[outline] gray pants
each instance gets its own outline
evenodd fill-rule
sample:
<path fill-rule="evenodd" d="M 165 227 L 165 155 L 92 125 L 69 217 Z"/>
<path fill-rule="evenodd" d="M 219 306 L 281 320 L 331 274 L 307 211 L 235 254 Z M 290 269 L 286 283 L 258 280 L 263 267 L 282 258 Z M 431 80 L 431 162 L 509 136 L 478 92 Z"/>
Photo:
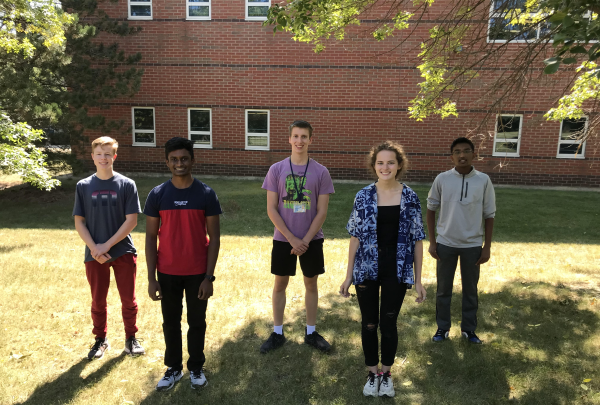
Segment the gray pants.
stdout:
<path fill-rule="evenodd" d="M 437 253 L 440 259 L 437 262 L 437 283 L 436 306 L 436 321 L 439 329 L 449 330 L 451 326 L 451 303 L 454 277 L 458 260 L 460 257 L 460 263 L 462 283 L 462 316 L 461 329 L 467 331 L 475 331 L 477 326 L 478 295 L 477 288 L 480 272 L 480 266 L 475 264 L 481 256 L 482 247 L 462 248 L 456 248 L 437 243 Z"/>

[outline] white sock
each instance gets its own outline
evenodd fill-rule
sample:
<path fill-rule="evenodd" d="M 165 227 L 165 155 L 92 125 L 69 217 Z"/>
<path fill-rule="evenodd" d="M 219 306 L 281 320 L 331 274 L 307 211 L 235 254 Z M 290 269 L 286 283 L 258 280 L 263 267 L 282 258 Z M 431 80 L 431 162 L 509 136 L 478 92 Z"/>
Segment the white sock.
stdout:
<path fill-rule="evenodd" d="M 280 326 L 274 326 L 274 332 L 280 335 L 283 335 L 283 325 L 278 325 Z"/>
<path fill-rule="evenodd" d="M 311 325 L 307 325 L 307 329 L 306 334 L 309 335 L 313 333 L 314 331 L 315 333 L 316 325 L 310 326 Z"/>

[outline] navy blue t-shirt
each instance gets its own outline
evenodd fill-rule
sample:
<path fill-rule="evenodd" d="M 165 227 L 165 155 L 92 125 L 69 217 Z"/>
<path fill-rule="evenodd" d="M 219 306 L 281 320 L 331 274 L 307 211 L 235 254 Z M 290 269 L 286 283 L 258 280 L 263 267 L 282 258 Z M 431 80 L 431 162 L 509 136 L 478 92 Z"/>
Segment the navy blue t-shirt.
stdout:
<path fill-rule="evenodd" d="M 113 177 L 107 180 L 101 180 L 95 174 L 77 182 L 73 216 L 80 216 L 85 218 L 86 224 L 92 238 L 96 244 L 105 243 L 114 235 L 126 220 L 126 215 L 141 213 L 137 189 L 134 181 L 118 173 L 114 173 Z M 113 246 L 108 252 L 111 257 L 111 261 L 125 254 L 130 253 L 137 254 L 130 233 L 125 238 Z M 91 255 L 90 249 L 86 246 L 85 251 L 85 262 L 96 260 Z"/>

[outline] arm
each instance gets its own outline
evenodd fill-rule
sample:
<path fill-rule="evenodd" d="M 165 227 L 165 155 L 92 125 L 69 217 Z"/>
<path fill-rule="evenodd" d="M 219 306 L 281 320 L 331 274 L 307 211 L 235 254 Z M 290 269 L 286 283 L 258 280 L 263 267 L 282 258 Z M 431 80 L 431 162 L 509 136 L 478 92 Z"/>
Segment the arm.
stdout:
<path fill-rule="evenodd" d="M 160 217 L 156 217 L 146 216 L 146 231 L 145 250 L 148 275 L 148 291 L 150 298 L 154 301 L 162 299 L 162 292 L 159 284 L 156 278 L 157 254 L 157 239 L 160 226 Z"/>
<path fill-rule="evenodd" d="M 214 215 L 206 217 L 206 228 L 209 239 L 209 244 L 207 254 L 207 267 L 206 276 L 212 276 L 214 273 L 220 249 L 220 228 L 219 215 Z M 205 278 L 201 284 L 199 289 L 198 296 L 199 300 L 206 300 L 213 295 L 213 283 Z"/>
<path fill-rule="evenodd" d="M 435 222 L 436 212 L 427 208 L 427 215 L 426 213 L 427 222 L 427 226 L 430 244 L 429 245 L 429 253 L 435 260 L 440 260 L 437 254 L 437 246 L 435 230 Z"/>
<path fill-rule="evenodd" d="M 99 254 L 105 254 L 116 244 L 125 238 L 137 225 L 137 219 L 138 213 L 126 215 L 126 220 L 120 227 L 114 235 L 107 241 L 105 243 L 99 244 L 96 247 Z"/>
<path fill-rule="evenodd" d="M 485 221 L 485 241 L 480 258 L 476 263 L 476 265 L 484 264 L 484 263 L 488 262 L 491 256 L 491 247 L 493 230 L 494 222 L 494 218 L 486 218 Z"/>
<path fill-rule="evenodd" d="M 348 298 L 350 295 L 348 291 L 350 286 L 352 282 L 354 264 L 356 253 L 359 247 L 359 239 L 353 236 L 352 236 L 350 240 L 349 249 L 348 262 L 346 278 L 340 287 L 339 293 L 344 297 Z"/>
<path fill-rule="evenodd" d="M 302 239 L 306 244 L 309 244 L 317 233 L 321 228 L 327 216 L 328 205 L 329 199 L 329 194 L 324 194 L 318 196 L 317 213 L 310 226 L 306 234 Z M 300 255 L 305 252 L 300 253 L 295 248 L 296 252 L 292 251 L 295 254 Z"/>
<path fill-rule="evenodd" d="M 308 243 L 294 236 L 289 230 L 285 224 L 278 211 L 278 206 L 279 198 L 277 192 L 267 191 L 267 212 L 270 219 L 274 225 L 284 236 L 292 246 L 295 251 L 303 253 L 308 249 Z"/>
<path fill-rule="evenodd" d="M 107 253 L 100 254 L 96 244 L 88 230 L 86 223 L 85 218 L 81 216 L 75 215 L 74 217 L 75 227 L 80 237 L 88 247 L 90 250 L 91 254 L 98 262 L 103 263 L 111 258 Z"/>
<path fill-rule="evenodd" d="M 416 299 L 416 303 L 422 303 L 426 298 L 426 291 L 422 284 L 421 280 L 423 257 L 423 243 L 421 239 L 415 243 L 414 256 L 414 266 L 415 288 L 418 295 Z"/>

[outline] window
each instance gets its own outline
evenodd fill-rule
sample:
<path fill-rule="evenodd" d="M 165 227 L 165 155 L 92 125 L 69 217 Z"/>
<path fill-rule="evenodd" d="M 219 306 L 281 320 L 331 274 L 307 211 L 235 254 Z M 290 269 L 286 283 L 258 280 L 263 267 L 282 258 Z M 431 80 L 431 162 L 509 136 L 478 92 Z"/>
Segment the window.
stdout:
<path fill-rule="evenodd" d="M 246 20 L 257 20 L 262 21 L 266 20 L 269 7 L 271 6 L 271 0 L 246 0 Z"/>
<path fill-rule="evenodd" d="M 211 109 L 188 109 L 188 138 L 194 142 L 194 147 L 199 148 L 212 148 L 212 138 L 211 134 L 212 124 L 212 118 Z"/>
<path fill-rule="evenodd" d="M 535 40 L 546 34 L 549 30 L 549 26 L 547 22 L 525 26 L 522 24 L 510 24 L 511 20 L 520 17 L 525 11 L 526 0 L 493 0 L 491 4 L 490 17 L 488 31 L 488 42 L 505 42 L 509 41 L 516 42 L 525 42 Z"/>
<path fill-rule="evenodd" d="M 519 153 L 522 122 L 522 115 L 498 115 L 497 118 L 494 142 L 493 156 L 518 157 Z"/>
<path fill-rule="evenodd" d="M 148 20 L 152 19 L 152 0 L 128 0 L 129 6 L 129 19 L 138 19 L 142 20 L 143 19 Z"/>
<path fill-rule="evenodd" d="M 269 110 L 246 110 L 246 149 L 265 150 L 269 150 Z"/>
<path fill-rule="evenodd" d="M 579 139 L 585 132 L 587 125 L 587 117 L 583 117 L 579 119 L 566 119 L 561 122 L 561 127 L 557 155 L 558 158 L 583 159 L 585 156 L 585 141 Z"/>
<path fill-rule="evenodd" d="M 187 20 L 211 20 L 211 0 L 187 0 Z"/>
<path fill-rule="evenodd" d="M 154 107 L 132 107 L 133 137 L 133 146 L 156 146 L 155 137 L 155 130 Z"/>

